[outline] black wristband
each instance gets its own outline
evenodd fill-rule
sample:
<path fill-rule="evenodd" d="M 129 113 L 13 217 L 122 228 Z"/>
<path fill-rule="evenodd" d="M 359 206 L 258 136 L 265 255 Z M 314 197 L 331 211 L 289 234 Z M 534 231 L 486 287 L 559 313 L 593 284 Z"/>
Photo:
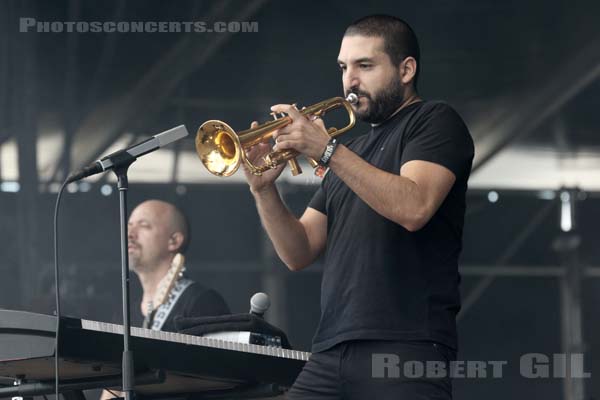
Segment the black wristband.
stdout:
<path fill-rule="evenodd" d="M 328 165 L 335 150 L 338 144 L 336 139 L 335 138 L 331 138 L 328 143 L 319 161 L 320 165 L 324 166 Z"/>

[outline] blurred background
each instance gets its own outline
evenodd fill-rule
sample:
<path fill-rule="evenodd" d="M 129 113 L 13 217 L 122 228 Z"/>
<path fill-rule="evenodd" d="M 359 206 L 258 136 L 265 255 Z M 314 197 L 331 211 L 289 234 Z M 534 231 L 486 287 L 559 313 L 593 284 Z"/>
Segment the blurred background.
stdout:
<path fill-rule="evenodd" d="M 320 264 L 292 274 L 279 262 L 264 234 L 242 173 L 226 179 L 209 176 L 193 150 L 196 128 L 207 119 L 222 119 L 236 129 L 245 129 L 252 120 L 267 121 L 270 105 L 286 101 L 306 105 L 341 94 L 341 81 L 336 62 L 342 32 L 351 21 L 368 14 L 389 13 L 409 21 L 419 38 L 422 54 L 419 88 L 423 98 L 446 100 L 464 117 L 477 145 L 470 185 L 461 262 L 463 308 L 458 319 L 461 360 L 507 360 L 503 378 L 456 379 L 454 392 L 457 399 L 581 399 L 600 399 L 600 321 L 594 309 L 600 301 L 600 195 L 600 31 L 597 24 L 600 2 L 563 0 L 393 1 L 368 2 L 333 0 L 302 2 L 265 0 L 159 1 L 21 1 L 0 2 L 0 274 L 0 307 L 50 314 L 54 311 L 52 215 L 57 190 L 69 172 L 111 152 L 182 123 L 191 131 L 189 138 L 138 160 L 130 169 L 129 209 L 151 197 L 173 202 L 184 210 L 192 222 L 192 245 L 188 257 L 188 275 L 221 292 L 234 312 L 248 312 L 250 295 L 265 290 L 273 301 L 267 320 L 283 328 L 296 348 L 308 351 L 319 318 Z M 120 323 L 120 261 L 117 193 L 113 176 L 106 173 L 69 186 L 60 212 L 61 284 L 64 313 L 81 318 Z M 255 21 L 256 32 L 200 33 L 85 33 L 19 32 L 20 17 L 51 21 Z M 526 379 L 519 374 L 519 358 L 525 353 L 569 353 L 584 353 L 584 367 L 592 379 Z M 289 207 L 300 215 L 320 182 L 307 167 L 302 176 L 280 178 L 280 188 Z M 141 292 L 137 279 L 133 279 L 135 313 Z M 368 131 L 368 126 L 359 125 L 343 141 Z"/>

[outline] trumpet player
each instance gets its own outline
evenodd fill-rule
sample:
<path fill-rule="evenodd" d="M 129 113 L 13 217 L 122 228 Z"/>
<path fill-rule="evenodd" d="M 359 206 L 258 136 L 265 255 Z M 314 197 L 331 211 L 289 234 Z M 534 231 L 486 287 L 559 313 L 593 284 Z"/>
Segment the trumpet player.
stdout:
<path fill-rule="evenodd" d="M 310 266 L 323 254 L 324 267 L 321 297 L 321 318 L 313 341 L 312 356 L 288 393 L 288 399 L 452 399 L 450 375 L 430 374 L 427 368 L 423 374 L 407 376 L 400 360 L 423 362 L 434 361 L 446 366 L 456 357 L 457 337 L 455 318 L 460 307 L 458 261 L 461 250 L 466 191 L 474 153 L 473 141 L 464 122 L 454 109 L 444 102 L 424 100 L 416 91 L 420 68 L 420 48 L 415 33 L 405 21 L 388 15 L 372 15 L 354 22 L 345 30 L 337 59 L 345 94 L 355 93 L 359 99 L 353 106 L 356 117 L 370 124 L 370 131 L 344 145 L 329 136 L 322 120 L 305 116 L 288 104 L 275 104 L 271 111 L 287 114 L 293 122 L 274 133 L 275 145 L 259 144 L 249 150 L 248 158 L 255 161 L 269 151 L 292 149 L 316 160 L 328 171 L 302 216 L 297 219 L 283 203 L 274 183 L 285 167 L 281 166 L 256 177 L 246 168 L 245 173 L 263 225 L 278 255 L 291 271 L 299 271 Z"/>

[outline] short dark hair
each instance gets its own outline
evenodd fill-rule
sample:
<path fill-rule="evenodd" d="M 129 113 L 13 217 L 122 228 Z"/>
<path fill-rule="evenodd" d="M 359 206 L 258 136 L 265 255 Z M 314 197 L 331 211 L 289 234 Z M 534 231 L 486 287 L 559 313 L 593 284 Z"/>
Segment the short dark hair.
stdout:
<path fill-rule="evenodd" d="M 393 65 L 398 66 L 406 57 L 413 57 L 417 63 L 417 68 L 413 82 L 416 87 L 420 69 L 420 50 L 417 38 L 413 30 L 408 23 L 401 19 L 393 16 L 380 14 L 378 15 L 372 15 L 361 18 L 349 25 L 345 32 L 344 36 L 353 35 L 359 35 L 371 37 L 375 36 L 384 38 L 384 51 L 389 57 Z"/>

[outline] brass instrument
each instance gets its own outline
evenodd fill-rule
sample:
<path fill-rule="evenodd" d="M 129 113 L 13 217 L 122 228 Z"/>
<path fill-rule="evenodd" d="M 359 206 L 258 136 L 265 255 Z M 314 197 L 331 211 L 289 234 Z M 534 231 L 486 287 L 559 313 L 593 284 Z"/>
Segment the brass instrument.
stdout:
<path fill-rule="evenodd" d="M 198 156 L 208 171 L 217 176 L 228 177 L 235 173 L 243 161 L 252 173 L 259 176 L 267 170 L 276 168 L 280 164 L 287 161 L 290 165 L 292 174 L 297 175 L 302 172 L 296 158 L 300 154 L 296 151 L 292 150 L 273 151 L 263 156 L 263 165 L 257 166 L 247 158 L 246 150 L 257 144 L 269 141 L 274 131 L 292 123 L 292 118 L 284 114 L 279 118 L 272 113 L 275 119 L 252 128 L 237 133 L 225 122 L 218 120 L 209 120 L 202 124 L 197 132 L 195 143 Z M 343 134 L 352 128 L 355 123 L 355 117 L 351 104 L 358 103 L 358 96 L 354 93 L 350 93 L 347 98 L 335 97 L 304 108 L 298 111 L 305 116 L 323 117 L 327 111 L 343 106 L 349 114 L 349 124 L 340 130 L 334 127 L 328 129 L 329 136 L 333 137 Z M 314 160 L 308 159 L 312 166 L 315 167 L 319 164 Z"/>

